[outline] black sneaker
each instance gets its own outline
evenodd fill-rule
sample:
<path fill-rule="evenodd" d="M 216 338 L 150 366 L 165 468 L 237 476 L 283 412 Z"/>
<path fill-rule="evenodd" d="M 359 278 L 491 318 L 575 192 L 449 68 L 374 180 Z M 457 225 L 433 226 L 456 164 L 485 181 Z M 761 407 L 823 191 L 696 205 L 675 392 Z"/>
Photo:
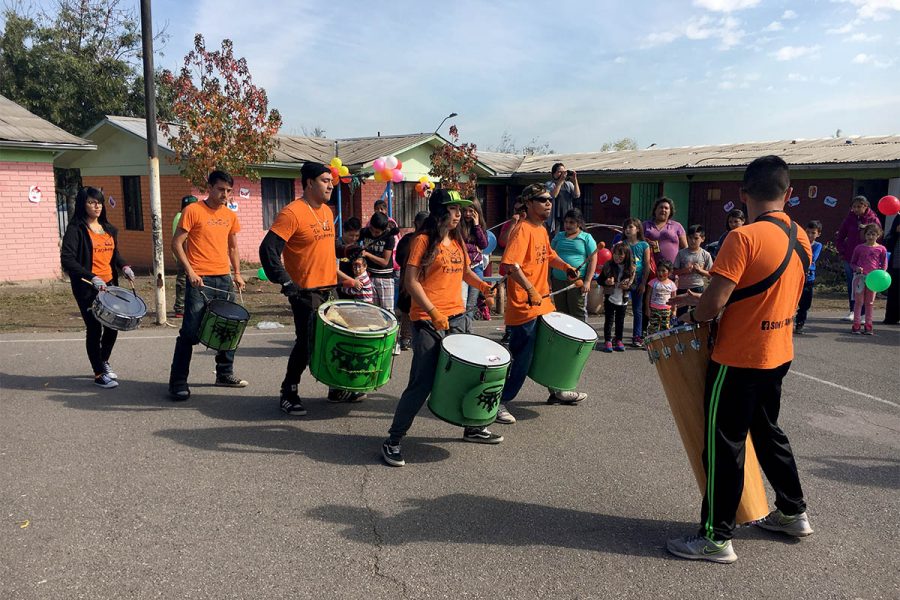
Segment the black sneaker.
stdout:
<path fill-rule="evenodd" d="M 470 442 L 486 444 L 500 444 L 504 439 L 502 435 L 495 434 L 491 432 L 485 427 L 466 427 L 464 431 L 463 439 Z"/>
<path fill-rule="evenodd" d="M 327 397 L 328 403 L 340 403 L 347 402 L 349 397 L 351 393 L 345 390 L 332 388 L 334 389 L 329 389 Z"/>
<path fill-rule="evenodd" d="M 411 348 L 411 342 L 410 340 L 402 339 L 400 342 L 400 347 L 401 351 L 409 351 Z"/>
<path fill-rule="evenodd" d="M 170 398 L 174 401 L 187 401 L 190 397 L 191 393 L 187 383 L 169 384 L 169 392 Z"/>
<path fill-rule="evenodd" d="M 99 387 L 106 389 L 114 388 L 118 386 L 118 382 L 107 374 L 102 373 L 95 376 L 94 380 L 94 384 Z"/>
<path fill-rule="evenodd" d="M 103 362 L 103 373 L 108 377 L 113 380 L 117 380 L 118 378 L 117 374 L 113 371 L 109 363 L 110 362 Z"/>
<path fill-rule="evenodd" d="M 300 399 L 296 394 L 292 395 L 288 394 L 282 394 L 280 398 L 280 408 L 282 412 L 292 416 L 303 416 L 307 414 L 307 412 Z"/>
<path fill-rule="evenodd" d="M 361 402 L 367 398 L 367 394 L 364 392 L 350 392 L 347 397 L 347 402 L 352 403 L 357 403 Z"/>
<path fill-rule="evenodd" d="M 238 388 L 242 388 L 247 386 L 248 382 L 233 375 L 233 373 L 229 373 L 227 374 L 217 375 L 215 383 L 216 386 L 220 386 Z"/>
<path fill-rule="evenodd" d="M 393 444 L 389 438 L 382 444 L 382 457 L 387 465 L 397 467 L 401 467 L 405 465 L 405 462 L 402 455 L 401 448 L 399 443 Z"/>

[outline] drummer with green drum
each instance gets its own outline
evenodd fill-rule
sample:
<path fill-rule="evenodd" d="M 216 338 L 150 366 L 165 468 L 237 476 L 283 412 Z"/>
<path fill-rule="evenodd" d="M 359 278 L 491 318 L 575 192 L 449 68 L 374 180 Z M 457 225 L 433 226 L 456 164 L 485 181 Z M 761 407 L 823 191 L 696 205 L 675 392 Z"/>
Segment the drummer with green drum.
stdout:
<path fill-rule="evenodd" d="M 382 456 L 387 465 L 400 467 L 406 464 L 399 445 L 433 388 L 442 340 L 449 334 L 468 333 L 471 327 L 471 319 L 466 313 L 462 298 L 462 281 L 476 288 L 492 303 L 493 289 L 471 270 L 465 244 L 460 231 L 461 207 L 469 205 L 471 201 L 462 199 L 457 191 L 434 190 L 429 202 L 429 215 L 412 240 L 405 275 L 405 288 L 412 298 L 410 316 L 413 326 L 412 344 L 413 356 L 408 385 L 400 398 L 389 433 L 382 447 Z M 463 440 L 496 445 L 504 439 L 484 427 L 464 427 Z"/>

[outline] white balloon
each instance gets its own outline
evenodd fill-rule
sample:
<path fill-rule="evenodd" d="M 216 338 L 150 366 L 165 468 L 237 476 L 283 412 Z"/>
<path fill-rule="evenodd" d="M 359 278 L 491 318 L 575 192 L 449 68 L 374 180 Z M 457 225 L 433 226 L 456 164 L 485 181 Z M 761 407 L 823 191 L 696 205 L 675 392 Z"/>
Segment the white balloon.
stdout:
<path fill-rule="evenodd" d="M 385 164 L 386 168 L 391 169 L 395 169 L 398 163 L 398 159 L 394 156 L 389 156 L 385 158 Z"/>

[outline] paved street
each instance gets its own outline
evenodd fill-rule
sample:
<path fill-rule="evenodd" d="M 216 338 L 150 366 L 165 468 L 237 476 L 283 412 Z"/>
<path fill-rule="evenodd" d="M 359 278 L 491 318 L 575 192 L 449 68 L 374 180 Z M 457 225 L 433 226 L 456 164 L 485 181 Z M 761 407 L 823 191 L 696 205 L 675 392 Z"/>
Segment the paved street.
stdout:
<path fill-rule="evenodd" d="M 236 373 L 252 383 L 239 391 L 213 387 L 213 353 L 198 348 L 193 361 L 191 401 L 177 405 L 166 399 L 166 381 L 176 330 L 149 326 L 121 335 L 111 361 L 122 382 L 117 390 L 96 389 L 89 378 L 82 333 L 0 335 L 0 596 L 11 599 L 198 598 L 796 598 L 900 598 L 900 411 L 898 361 L 900 328 L 881 326 L 876 337 L 853 336 L 835 314 L 812 314 L 805 336 L 796 338 L 797 358 L 786 380 L 781 422 L 794 445 L 816 534 L 798 542 L 754 528 L 740 529 L 734 542 L 739 561 L 731 566 L 692 563 L 668 556 L 664 540 L 694 530 L 701 500 L 658 378 L 644 351 L 630 349 L 624 354 L 594 353 L 582 380 L 590 398 L 578 407 L 545 405 L 546 392 L 529 381 L 511 410 L 520 422 L 492 427 L 507 438 L 496 448 L 462 442 L 461 431 L 422 411 L 404 444 L 406 468 L 384 467 L 378 453 L 409 371 L 410 352 L 397 358 L 392 381 L 361 404 L 326 404 L 324 387 L 305 375 L 302 390 L 310 414 L 294 419 L 277 410 L 277 392 L 292 340 L 289 329 L 247 332 L 237 356 Z M 476 324 L 476 333 L 499 339 L 501 320 Z"/>

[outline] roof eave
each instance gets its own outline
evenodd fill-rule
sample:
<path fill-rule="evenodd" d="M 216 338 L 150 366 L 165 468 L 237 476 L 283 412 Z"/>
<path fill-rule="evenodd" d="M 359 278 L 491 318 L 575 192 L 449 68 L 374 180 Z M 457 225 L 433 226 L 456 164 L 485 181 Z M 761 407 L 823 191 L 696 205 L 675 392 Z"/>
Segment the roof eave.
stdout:
<path fill-rule="evenodd" d="M 55 142 L 35 142 L 31 141 L 27 142 L 7 140 L 0 140 L 0 147 L 36 150 L 58 151 L 79 150 L 96 150 L 97 146 L 93 144 L 71 144 Z"/>

